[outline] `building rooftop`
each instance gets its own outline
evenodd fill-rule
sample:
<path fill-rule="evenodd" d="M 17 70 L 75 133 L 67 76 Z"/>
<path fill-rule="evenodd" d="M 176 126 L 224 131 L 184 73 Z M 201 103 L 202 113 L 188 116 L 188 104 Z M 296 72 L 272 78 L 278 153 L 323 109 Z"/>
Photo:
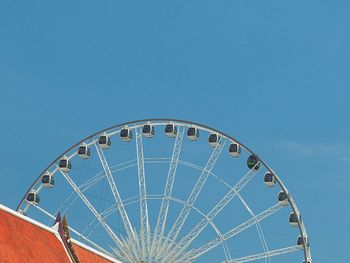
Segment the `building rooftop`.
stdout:
<path fill-rule="evenodd" d="M 59 233 L 57 227 L 48 227 L 36 221 L 18 213 L 0 204 L 0 262 L 5 263 L 13 263 L 34 262 L 67 263 L 74 262 Z M 73 247 L 75 253 L 80 263 L 108 263 L 113 262 L 117 263 L 118 261 L 103 254 L 90 247 L 72 239 Z"/>

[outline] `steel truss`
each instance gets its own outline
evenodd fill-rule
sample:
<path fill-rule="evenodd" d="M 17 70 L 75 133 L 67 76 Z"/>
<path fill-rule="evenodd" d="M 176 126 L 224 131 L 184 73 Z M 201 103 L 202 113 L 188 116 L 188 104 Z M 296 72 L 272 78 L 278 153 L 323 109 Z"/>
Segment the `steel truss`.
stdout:
<path fill-rule="evenodd" d="M 172 248 L 176 239 L 180 232 L 190 212 L 191 208 L 197 199 L 214 166 L 220 155 L 223 148 L 226 143 L 225 139 L 222 143 L 222 140 L 219 145 L 215 147 L 203 170 L 192 191 L 186 203 L 178 216 L 167 237 L 163 245 L 156 255 L 156 258 L 159 258 L 161 254 L 166 256 Z M 167 241 L 172 240 L 171 243 Z"/>
<path fill-rule="evenodd" d="M 212 128 L 202 125 L 179 120 L 159 119 L 150 119 L 121 124 L 107 129 L 90 136 L 73 146 L 51 163 L 33 184 L 27 192 L 32 191 L 40 192 L 43 187 L 40 183 L 41 177 L 45 171 L 53 174 L 60 172 L 74 192 L 65 200 L 63 205 L 68 204 L 66 211 L 79 197 L 96 219 L 87 227 L 86 232 L 91 227 L 101 225 L 104 230 L 113 241 L 116 247 L 111 247 L 115 253 L 115 257 L 125 262 L 167 263 L 172 262 L 193 262 L 219 245 L 223 246 L 226 259 L 225 263 L 238 262 L 247 262 L 293 252 L 297 250 L 303 249 L 305 261 L 311 259 L 310 247 L 305 245 L 269 250 L 260 228 L 259 222 L 277 212 L 282 206 L 277 204 L 256 215 L 250 209 L 239 193 L 254 176 L 256 172 L 253 168 L 238 181 L 232 188 L 229 184 L 229 190 L 216 205 L 206 214 L 202 213 L 196 209 L 194 205 L 204 186 L 209 176 L 213 175 L 212 170 L 226 142 L 236 142 L 250 154 L 254 154 L 263 166 L 274 175 L 276 182 L 287 195 L 288 201 L 293 211 L 300 219 L 298 224 L 301 237 L 307 236 L 306 230 L 295 202 L 285 186 L 272 169 L 248 148 L 233 138 Z M 210 133 L 218 133 L 222 139 L 221 144 L 214 149 L 204 168 L 181 160 L 180 156 L 185 129 L 193 126 Z M 82 143 L 91 146 L 95 146 L 103 171 L 97 174 L 78 187 L 68 175 L 57 167 L 57 163 L 61 157 L 65 156 L 70 159 L 77 155 L 76 148 Z M 97 143 L 98 135 L 107 132 L 109 136 L 117 135 L 126 124 L 135 132 L 136 159 L 126 162 L 118 167 L 110 166 L 102 149 Z M 178 129 L 174 144 L 172 158 L 151 158 L 147 160 L 144 156 L 142 129 L 143 124 L 150 123 L 154 126 L 163 126 L 173 122 Z M 254 225 L 257 227 L 265 252 L 232 259 L 226 241 Z M 231 201 L 235 196 L 239 198 L 252 216 L 250 219 L 222 234 L 213 222 L 216 217 Z M 201 174 L 186 201 L 178 200 L 172 196 L 173 185 L 175 181 L 178 164 L 186 165 L 195 169 L 202 169 Z M 147 195 L 145 164 L 145 160 L 155 163 L 170 162 L 167 179 L 162 196 Z M 137 165 L 138 183 L 139 196 L 122 200 L 113 177 L 113 173 Z M 100 213 L 95 208 L 83 193 L 106 177 L 115 201 L 115 205 Z M 126 233 L 125 237 L 116 235 L 104 219 L 117 211 L 120 216 Z M 210 224 L 218 237 L 199 247 L 188 250 L 191 245 Z M 127 213 L 125 206 L 139 201 L 140 217 L 140 232 L 135 230 Z M 147 201 L 153 199 L 162 199 L 154 231 L 151 231 L 148 207 Z M 203 218 L 179 240 L 177 240 L 184 225 L 192 209 L 201 214 Z M 170 201 L 180 202 L 183 206 L 181 212 L 177 215 L 175 222 L 171 227 L 169 232 L 165 233 L 168 220 L 169 205 Z M 87 235 L 81 234 L 72 227 L 72 232 L 104 253 L 111 255 L 109 252 L 89 239 L 93 230 Z M 31 206 L 30 202 L 25 202 L 25 196 L 16 210 L 26 213 Z M 39 210 L 48 215 L 50 214 L 37 205 Z"/>

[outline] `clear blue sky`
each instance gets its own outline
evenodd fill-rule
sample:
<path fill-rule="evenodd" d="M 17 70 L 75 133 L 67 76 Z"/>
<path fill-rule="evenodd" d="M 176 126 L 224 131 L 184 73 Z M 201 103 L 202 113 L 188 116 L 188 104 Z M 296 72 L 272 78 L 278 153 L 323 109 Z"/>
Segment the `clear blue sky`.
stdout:
<path fill-rule="evenodd" d="M 349 117 L 350 79 L 350 2 L 345 0 L 327 1 L 239 1 L 60 1 L 1 1 L 0 6 L 0 118 L 2 143 L 0 149 L 0 202 L 14 209 L 29 185 L 42 169 L 70 145 L 93 132 L 123 121 L 152 117 L 166 117 L 186 119 L 212 126 L 233 135 L 258 153 L 277 171 L 294 196 L 302 212 L 312 243 L 313 256 L 316 262 L 349 262 L 348 245 L 350 241 L 349 221 L 350 183 L 349 169 L 350 161 Z"/>

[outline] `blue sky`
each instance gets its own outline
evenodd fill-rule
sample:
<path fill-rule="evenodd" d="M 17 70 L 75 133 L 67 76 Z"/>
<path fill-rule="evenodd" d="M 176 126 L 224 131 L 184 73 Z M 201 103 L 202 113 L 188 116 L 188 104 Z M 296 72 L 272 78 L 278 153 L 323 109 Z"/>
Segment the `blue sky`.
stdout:
<path fill-rule="evenodd" d="M 349 225 L 350 179 L 348 169 L 350 162 L 349 122 L 350 74 L 349 0 L 321 1 L 63 1 L 59 3 L 51 1 L 4 1 L 0 3 L 0 114 L 2 146 L 0 150 L 1 165 L 0 174 L 1 183 L 0 202 L 14 209 L 27 188 L 45 166 L 72 144 L 96 131 L 124 121 L 153 117 L 165 117 L 185 119 L 215 127 L 239 139 L 260 155 L 280 176 L 294 196 L 303 215 L 312 243 L 313 256 L 316 262 L 348 262 Z"/>

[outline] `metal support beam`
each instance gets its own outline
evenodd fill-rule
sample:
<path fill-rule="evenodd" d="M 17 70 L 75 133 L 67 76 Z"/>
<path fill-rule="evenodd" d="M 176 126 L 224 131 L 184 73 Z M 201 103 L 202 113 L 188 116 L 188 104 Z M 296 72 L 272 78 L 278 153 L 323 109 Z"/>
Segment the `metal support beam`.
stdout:
<path fill-rule="evenodd" d="M 138 242 L 135 237 L 135 233 L 133 229 L 126 211 L 124 206 L 120 195 L 109 166 L 106 158 L 101 147 L 94 143 L 97 152 L 102 165 L 109 183 L 112 192 L 116 203 L 117 204 L 122 221 L 128 237 L 128 241 L 130 244 L 133 251 L 134 256 L 137 258 L 140 256 L 140 252 L 137 248 L 137 242 Z"/>
<path fill-rule="evenodd" d="M 251 218 L 240 225 L 230 230 L 224 234 L 223 235 L 223 240 L 227 240 L 233 237 L 264 219 L 270 216 L 284 207 L 282 206 L 278 203 L 269 208 L 252 218 Z M 185 255 L 190 257 L 193 261 L 194 260 L 204 254 L 216 247 L 218 245 L 222 243 L 222 240 L 219 238 L 217 238 L 196 249 L 195 250 L 185 254 Z"/>
<path fill-rule="evenodd" d="M 68 175 L 68 174 L 60 170 L 61 173 L 65 179 L 68 183 L 78 195 L 88 208 L 98 220 L 107 233 L 116 244 L 119 250 L 124 256 L 126 259 L 131 261 L 132 263 L 132 255 L 130 255 L 130 251 L 126 250 L 124 245 L 122 242 L 113 231 L 96 210 L 94 207 L 88 200 L 79 188 Z"/>
<path fill-rule="evenodd" d="M 234 187 L 229 190 L 226 194 L 216 205 L 188 234 L 183 238 L 182 238 L 178 244 L 178 247 L 180 247 L 180 251 L 172 251 L 165 257 L 164 262 L 168 259 L 174 258 L 176 259 L 180 253 L 184 251 L 198 236 L 208 225 L 222 210 L 246 185 L 254 176 L 258 171 L 253 168 L 248 171 Z"/>
<path fill-rule="evenodd" d="M 224 146 L 226 142 L 225 139 L 223 143 L 222 140 L 219 145 L 215 147 L 203 170 L 192 191 L 186 203 L 178 216 L 167 237 L 161 249 L 158 253 L 166 256 L 173 246 L 188 216 L 193 205 L 197 199 L 214 166 L 219 157 Z M 170 243 L 169 240 L 173 240 Z"/>
<path fill-rule="evenodd" d="M 235 259 L 228 261 L 224 261 L 221 263 L 240 263 L 254 261 L 260 259 L 269 258 L 274 256 L 283 255 L 281 254 L 291 253 L 296 251 L 300 251 L 300 247 L 298 246 L 291 246 L 289 247 L 283 248 L 266 252 L 253 255 L 251 255 Z"/>
<path fill-rule="evenodd" d="M 148 215 L 147 199 L 146 198 L 147 194 L 146 187 L 146 179 L 144 165 L 143 143 L 142 140 L 142 131 L 138 132 L 138 128 L 135 128 L 136 142 L 137 161 L 138 173 L 139 197 L 140 201 L 140 227 L 141 225 L 140 234 L 140 240 L 142 253 L 141 258 L 145 262 L 150 252 L 149 250 L 150 246 L 150 229 Z"/>
<path fill-rule="evenodd" d="M 171 159 L 169 167 L 167 179 L 164 190 L 164 197 L 162 201 L 158 217 L 153 236 L 151 251 L 151 255 L 154 255 L 155 250 L 159 250 L 164 233 L 166 224 L 167 217 L 169 206 L 169 197 L 171 196 L 176 175 L 177 167 L 179 160 L 183 139 L 184 129 L 180 127 L 176 136 Z"/>

